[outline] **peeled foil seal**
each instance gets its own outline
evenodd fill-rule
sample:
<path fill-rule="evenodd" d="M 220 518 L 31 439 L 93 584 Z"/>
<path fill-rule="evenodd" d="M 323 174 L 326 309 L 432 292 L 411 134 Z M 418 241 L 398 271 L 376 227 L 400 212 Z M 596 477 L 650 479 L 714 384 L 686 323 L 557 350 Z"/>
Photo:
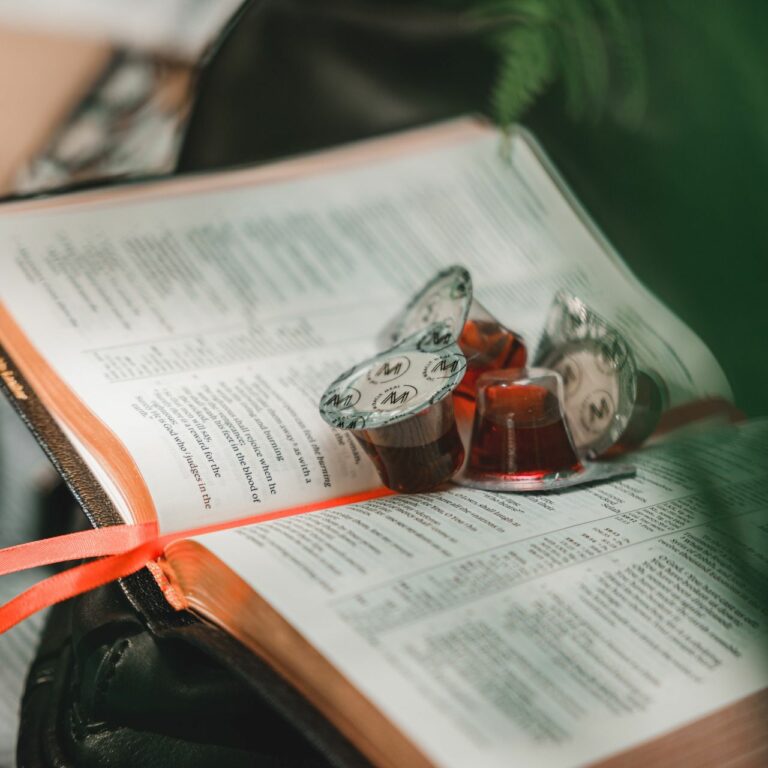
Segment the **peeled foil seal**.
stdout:
<path fill-rule="evenodd" d="M 653 430 L 663 407 L 665 387 L 654 373 L 639 370 L 637 360 L 626 338 L 610 323 L 575 296 L 561 291 L 556 296 L 546 322 L 545 330 L 535 356 L 535 365 L 557 371 L 563 379 L 566 418 L 574 444 L 580 457 L 595 457 L 603 455 L 623 442 L 629 447 L 637 446 Z"/>
<path fill-rule="evenodd" d="M 421 331 L 403 340 L 398 345 L 355 366 L 342 374 L 327 388 L 320 401 L 320 414 L 331 427 L 356 430 L 371 430 L 393 425 L 408 419 L 444 399 L 458 386 L 466 369 L 466 358 L 450 336 L 448 327 L 441 323 L 434 323 Z"/>
<path fill-rule="evenodd" d="M 467 373 L 455 394 L 464 401 L 461 405 L 462 421 L 470 417 L 475 397 L 477 377 L 487 370 L 511 367 L 523 368 L 527 360 L 527 349 L 519 335 L 504 326 L 474 298 L 471 276 L 466 268 L 455 265 L 440 272 L 415 294 L 405 307 L 386 327 L 377 340 L 379 348 L 387 348 L 414 334 L 425 333 L 432 327 L 433 344 L 435 348 L 456 342 L 467 358 Z"/>
<path fill-rule="evenodd" d="M 437 329 L 449 335 L 451 342 L 456 343 L 461 335 L 469 313 L 473 295 L 472 279 L 467 269 L 458 265 L 454 265 L 441 271 L 413 296 L 404 309 L 390 321 L 378 337 L 378 349 L 387 349 L 400 343 L 405 339 L 421 333 L 430 328 Z"/>

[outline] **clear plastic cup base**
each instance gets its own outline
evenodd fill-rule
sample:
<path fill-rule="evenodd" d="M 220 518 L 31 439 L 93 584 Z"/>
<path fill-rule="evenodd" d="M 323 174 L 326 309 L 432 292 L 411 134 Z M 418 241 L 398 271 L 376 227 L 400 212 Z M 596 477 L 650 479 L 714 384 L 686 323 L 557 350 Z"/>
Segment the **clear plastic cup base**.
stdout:
<path fill-rule="evenodd" d="M 459 485 L 495 492 L 553 492 L 584 485 L 628 478 L 635 475 L 636 469 L 632 465 L 607 462 L 583 462 L 580 469 L 560 471 L 537 476 L 507 475 L 492 473 L 473 472 L 465 467 L 452 480 Z"/>

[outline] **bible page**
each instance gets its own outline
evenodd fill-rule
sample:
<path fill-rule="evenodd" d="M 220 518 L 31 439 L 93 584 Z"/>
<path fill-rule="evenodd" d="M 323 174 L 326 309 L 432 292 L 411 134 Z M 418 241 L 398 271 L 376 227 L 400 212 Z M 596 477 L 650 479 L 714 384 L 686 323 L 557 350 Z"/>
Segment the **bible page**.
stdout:
<path fill-rule="evenodd" d="M 198 540 L 256 590 L 437 765 L 549 768 L 583 765 L 638 745 L 768 686 L 768 420 L 641 452 L 636 478 L 558 494 L 516 495 L 457 488 L 418 496 L 397 496 L 202 536 Z"/>
<path fill-rule="evenodd" d="M 0 304 L 70 389 L 124 445 L 146 483 L 164 532 L 243 518 L 365 491 L 379 485 L 374 472 L 349 435 L 329 430 L 316 411 L 323 388 L 343 370 L 371 354 L 378 330 L 436 270 L 457 262 L 471 270 L 479 299 L 533 348 L 556 289 L 566 287 L 599 303 L 620 295 L 644 316 L 660 318 L 683 349 L 668 358 L 701 386 L 701 394 L 729 393 L 727 382 L 703 344 L 666 310 L 649 311 L 649 297 L 574 210 L 526 135 L 515 136 L 509 158 L 501 155 L 499 134 L 467 119 L 265 168 L 80 195 L 37 205 L 7 206 L 0 211 Z M 109 456 L 84 454 L 100 478 Z M 71 435 L 81 432 L 64 411 L 57 414 Z"/>

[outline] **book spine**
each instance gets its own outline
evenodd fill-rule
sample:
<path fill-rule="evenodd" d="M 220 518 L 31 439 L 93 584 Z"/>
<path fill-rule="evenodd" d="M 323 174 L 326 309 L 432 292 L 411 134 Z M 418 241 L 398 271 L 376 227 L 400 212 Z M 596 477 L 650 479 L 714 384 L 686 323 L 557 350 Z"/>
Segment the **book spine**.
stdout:
<path fill-rule="evenodd" d="M 109 498 L 84 462 L 80 457 L 52 415 L 42 402 L 4 346 L 0 342 L 0 388 L 43 450 L 92 524 L 96 527 L 123 524 L 122 519 Z"/>

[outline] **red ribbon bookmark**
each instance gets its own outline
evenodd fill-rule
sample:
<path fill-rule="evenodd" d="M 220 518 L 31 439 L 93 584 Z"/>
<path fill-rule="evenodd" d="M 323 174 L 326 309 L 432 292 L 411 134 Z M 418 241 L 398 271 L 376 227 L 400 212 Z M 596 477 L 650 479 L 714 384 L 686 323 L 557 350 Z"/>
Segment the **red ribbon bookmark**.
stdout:
<path fill-rule="evenodd" d="M 159 557 L 170 542 L 179 539 L 248 524 L 259 523 L 391 495 L 392 491 L 382 488 L 371 491 L 358 493 L 323 502 L 309 504 L 223 523 L 212 524 L 160 536 L 156 522 L 141 524 L 125 524 L 93 529 L 27 543 L 0 550 L 0 576 L 30 568 L 81 559 L 102 558 L 72 568 L 42 580 L 0 607 L 0 634 L 42 609 L 137 572 Z"/>
<path fill-rule="evenodd" d="M 157 525 L 153 522 L 139 525 L 119 525 L 87 530 L 13 546 L 0 551 L 0 576 L 36 567 L 57 563 L 123 553 L 157 537 Z"/>
<path fill-rule="evenodd" d="M 0 634 L 6 631 L 35 613 L 49 606 L 98 587 L 120 578 L 128 576 L 138 571 L 161 554 L 164 544 L 163 540 L 156 537 L 154 539 L 124 552 L 80 565 L 42 580 L 0 607 Z M 96 529 L 93 533 L 107 532 L 110 528 Z M 115 528 L 128 528 L 133 526 L 115 526 Z M 125 540 L 130 540 L 131 535 L 127 535 Z M 114 537 L 105 537 L 110 541 Z"/>

